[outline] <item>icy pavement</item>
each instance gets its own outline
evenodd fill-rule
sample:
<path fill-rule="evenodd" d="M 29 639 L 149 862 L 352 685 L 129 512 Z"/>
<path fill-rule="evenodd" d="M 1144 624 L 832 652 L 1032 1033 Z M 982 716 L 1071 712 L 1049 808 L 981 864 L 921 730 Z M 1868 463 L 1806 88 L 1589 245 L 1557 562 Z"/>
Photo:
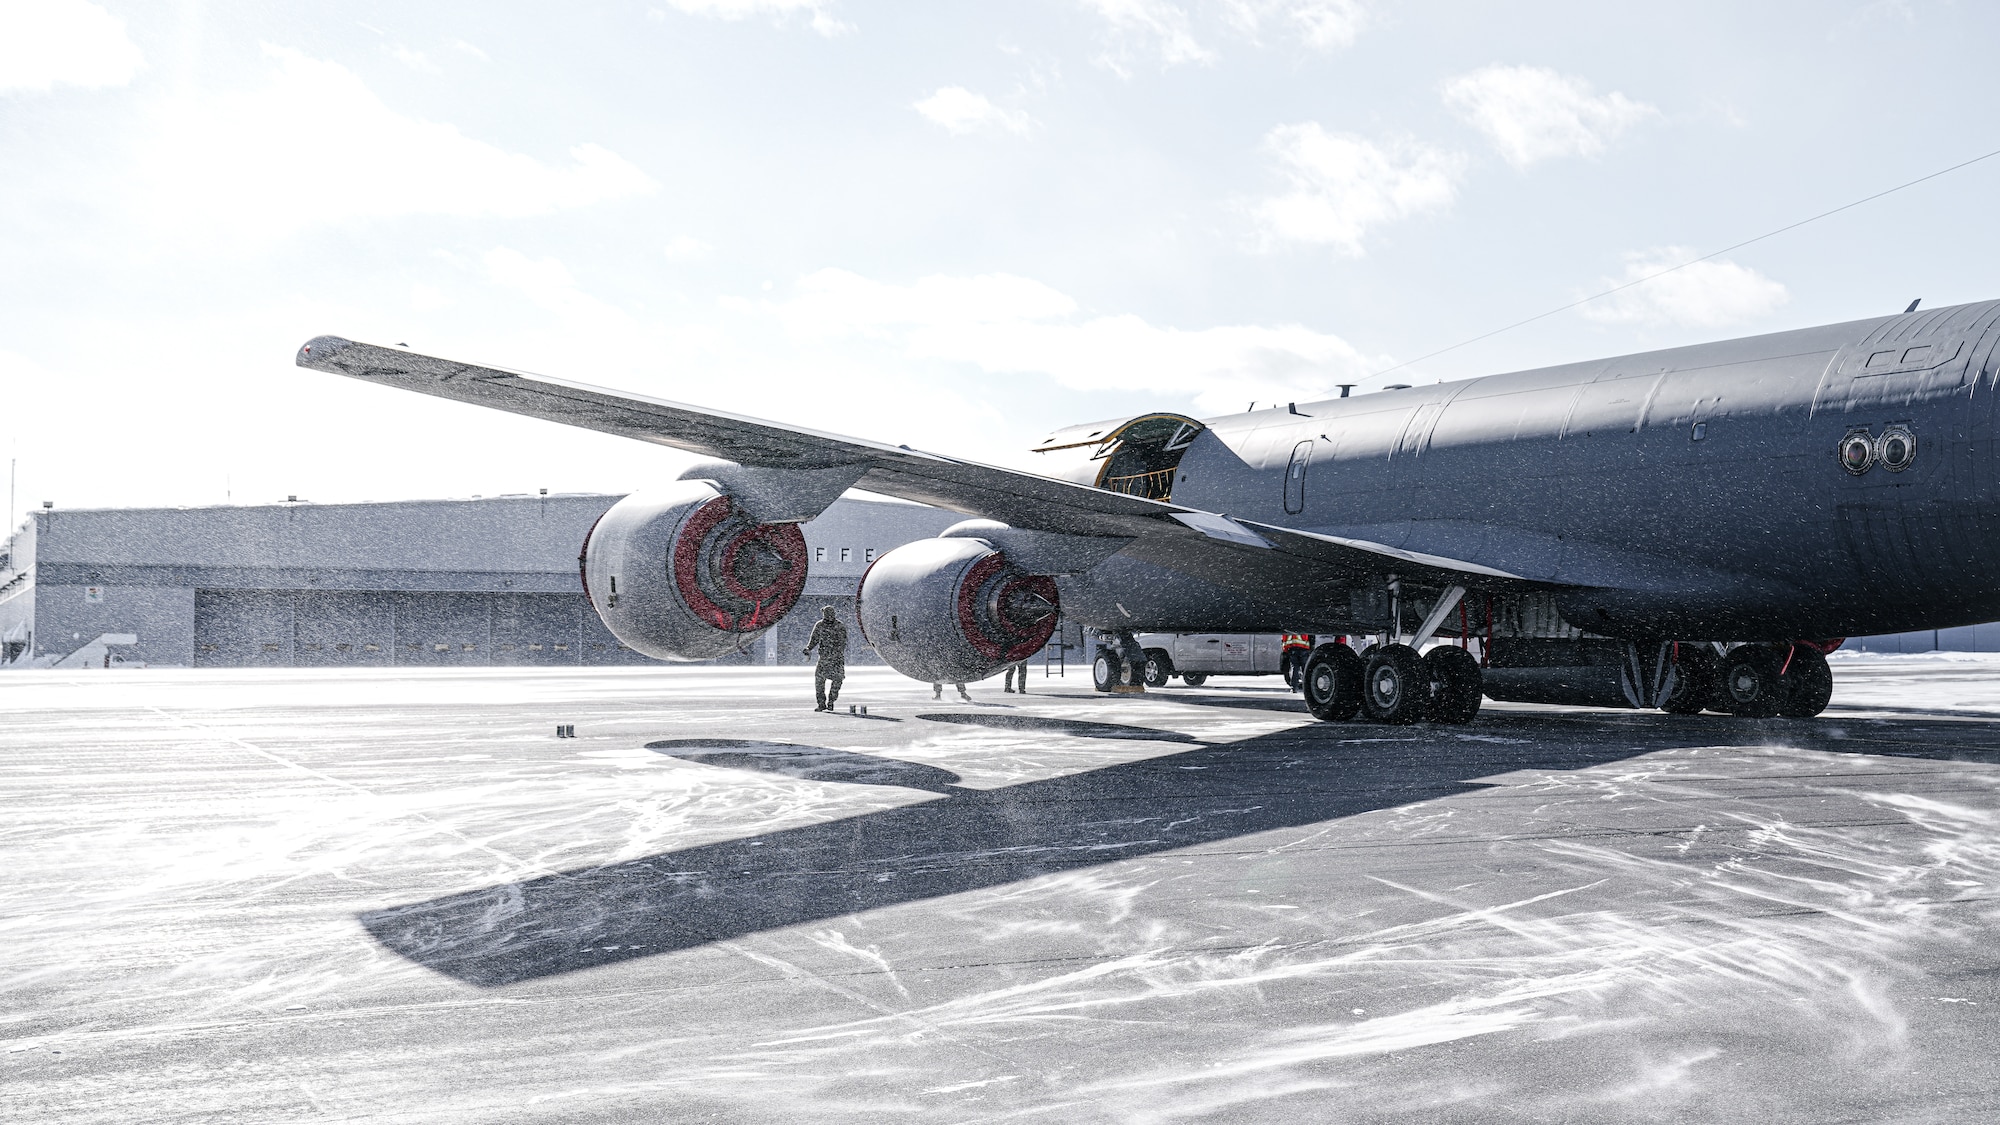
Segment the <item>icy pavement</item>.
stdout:
<path fill-rule="evenodd" d="M 2000 911 L 2000 658 L 1841 657 L 1834 711 L 1813 723 L 1492 706 L 1469 728 L 1319 725 L 1269 679 L 1111 699 L 1054 679 L 1025 699 L 976 684 L 972 706 L 878 670 L 857 670 L 842 701 L 869 704 L 870 717 L 813 714 L 807 669 L 712 669 L 20 673 L 0 675 L 0 1111 L 10 1120 L 104 1121 L 1360 1121 L 1989 1121 L 2000 1115 Z"/>

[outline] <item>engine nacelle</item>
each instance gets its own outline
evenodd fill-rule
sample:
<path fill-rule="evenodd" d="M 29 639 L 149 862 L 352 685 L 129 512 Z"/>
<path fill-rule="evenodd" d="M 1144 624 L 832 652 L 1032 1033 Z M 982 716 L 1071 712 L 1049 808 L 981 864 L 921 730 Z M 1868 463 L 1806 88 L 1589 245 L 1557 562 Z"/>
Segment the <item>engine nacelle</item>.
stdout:
<path fill-rule="evenodd" d="M 610 631 L 624 644 L 656 659 L 706 660 L 740 650 L 772 626 L 797 603 L 807 580 L 807 547 L 797 523 L 760 523 L 743 513 L 733 499 L 706 480 L 682 480 L 664 489 L 627 496 L 604 513 L 588 533 L 579 559 L 587 598 Z"/>
<path fill-rule="evenodd" d="M 864 636 L 892 668 L 915 679 L 941 683 L 981 680 L 1008 665 L 1026 659 L 1045 645 L 1057 626 L 1059 598 L 1053 578 L 1024 573 L 988 542 L 974 538 L 936 538 L 916 541 L 894 549 L 876 559 L 863 576 L 858 595 L 858 614 Z"/>

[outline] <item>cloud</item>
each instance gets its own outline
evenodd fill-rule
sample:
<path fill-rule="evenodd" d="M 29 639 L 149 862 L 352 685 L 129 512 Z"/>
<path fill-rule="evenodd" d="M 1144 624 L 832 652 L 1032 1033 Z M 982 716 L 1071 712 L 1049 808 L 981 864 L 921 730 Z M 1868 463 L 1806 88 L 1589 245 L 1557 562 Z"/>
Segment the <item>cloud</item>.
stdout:
<path fill-rule="evenodd" d="M 1550 157 L 1597 155 L 1622 132 L 1660 114 L 1656 108 L 1616 92 L 1597 97 L 1588 82 L 1547 68 L 1493 65 L 1449 80 L 1442 85 L 1443 99 L 1460 117 L 1480 130 L 1510 163 L 1519 169 Z"/>
<path fill-rule="evenodd" d="M 1001 108 L 982 95 L 970 91 L 962 87 L 941 87 L 929 96 L 914 103 L 914 108 L 926 118 L 955 134 L 963 134 L 989 129 L 997 129 L 1024 135 L 1032 129 L 1035 121 L 1025 113 Z"/>
<path fill-rule="evenodd" d="M 1257 203 L 1251 211 L 1269 239 L 1330 245 L 1345 254 L 1360 256 L 1364 233 L 1377 225 L 1450 205 L 1465 162 L 1462 156 L 1403 139 L 1384 146 L 1355 136 L 1327 133 L 1316 122 L 1275 127 L 1264 141 L 1291 190 Z"/>
<path fill-rule="evenodd" d="M 439 68 L 422 52 L 401 44 L 396 44 L 386 48 L 392 58 L 410 69 L 430 73 L 440 73 Z"/>
<path fill-rule="evenodd" d="M 1716 327 L 1757 320 L 1771 314 L 1790 300 L 1786 286 L 1749 268 L 1720 258 L 1696 263 L 1583 306 L 1583 315 L 1600 323 Z M 1624 254 L 1625 268 L 1622 277 L 1601 279 L 1604 289 L 1656 274 L 1695 257 L 1697 252 L 1685 247 L 1661 247 Z"/>
<path fill-rule="evenodd" d="M 1293 31 L 1301 42 L 1312 48 L 1326 50 L 1351 46 L 1369 20 L 1369 12 L 1360 0 L 1228 0 L 1224 7 L 1227 18 L 1254 40 L 1272 20 Z"/>
<path fill-rule="evenodd" d="M 799 16 L 810 16 L 810 27 L 822 35 L 831 36 L 853 30 L 852 26 L 832 15 L 832 0 L 665 0 L 669 7 L 687 14 L 732 21 L 767 16 L 781 23 Z"/>
<path fill-rule="evenodd" d="M 1167 0 L 1080 0 L 1085 6 L 1109 24 L 1114 36 L 1114 48 L 1098 60 L 1121 75 L 1129 73 L 1126 63 L 1134 51 L 1142 49 L 1157 56 L 1163 65 L 1170 66 L 1191 62 L 1204 63 L 1213 60 L 1213 53 L 1194 39 L 1187 11 Z"/>
<path fill-rule="evenodd" d="M 259 88 L 185 98 L 168 105 L 142 161 L 142 205 L 164 228 L 241 243 L 272 239 L 313 225 L 414 215 L 513 218 L 543 214 L 651 193 L 659 185 L 620 156 L 592 143 L 574 146 L 565 164 L 552 164 L 466 137 L 453 125 L 406 118 L 386 106 L 357 76 L 337 64 L 310 59 L 296 51 L 266 45 L 265 54 L 277 64 L 267 83 Z"/>
<path fill-rule="evenodd" d="M 127 85 L 145 62 L 140 51 L 127 37 L 124 22 L 86 0 L 0 0 L 0 92 L 46 92 L 58 85 L 98 88 Z"/>
<path fill-rule="evenodd" d="M 856 334 L 891 343 L 907 357 L 968 364 L 990 373 L 1042 374 L 1069 388 L 1086 391 L 1137 391 L 1192 398 L 1199 410 L 1239 410 L 1246 401 L 1304 400 L 1327 395 L 1335 384 L 1354 381 L 1370 368 L 1365 358 L 1342 338 L 1296 325 L 1232 325 L 1190 330 L 1157 326 L 1133 314 L 1083 316 L 1075 299 L 1033 279 L 1001 274 L 966 277 L 932 276 L 904 286 L 875 281 L 847 271 L 826 268 L 801 279 L 795 297 L 777 308 L 792 333 L 814 339 Z"/>
<path fill-rule="evenodd" d="M 668 241 L 663 248 L 664 255 L 671 261 L 692 261 L 706 258 L 712 250 L 711 246 L 699 239 L 684 234 L 677 235 Z"/>
<path fill-rule="evenodd" d="M 1258 43 L 1268 34 L 1277 34 L 1322 51 L 1350 46 L 1370 19 L 1365 0 L 1213 0 L 1195 7 L 1170 0 L 1078 0 L 1106 23 L 1111 33 L 1111 48 L 1097 60 L 1120 75 L 1129 75 L 1131 60 L 1140 55 L 1155 57 L 1162 66 L 1212 62 L 1217 54 L 1197 35 L 1196 24 L 1204 24 L 1210 33 L 1231 34 Z"/>

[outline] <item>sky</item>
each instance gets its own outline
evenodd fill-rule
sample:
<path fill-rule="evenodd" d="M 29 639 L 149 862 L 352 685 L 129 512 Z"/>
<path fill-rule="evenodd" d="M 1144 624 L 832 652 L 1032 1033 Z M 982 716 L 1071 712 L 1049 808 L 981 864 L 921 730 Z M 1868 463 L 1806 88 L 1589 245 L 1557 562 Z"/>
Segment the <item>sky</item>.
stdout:
<path fill-rule="evenodd" d="M 633 489 L 672 479 L 689 460 L 676 452 L 297 369 L 291 358 L 308 337 L 339 334 L 1032 470 L 1030 444 L 1059 426 L 1161 409 L 1211 416 L 1282 402 L 1538 366 L 2000 296 L 1997 158 L 1440 356 L 1439 349 L 2000 148 L 1990 44 L 2000 41 L 2000 6 L 1933 2 L 1433 3 L 1380 0 L 925 0 L 658 0 L 566 4 L 0 1 L 0 454 L 17 465 L 16 514 L 50 500 L 63 507 L 330 501 Z"/>

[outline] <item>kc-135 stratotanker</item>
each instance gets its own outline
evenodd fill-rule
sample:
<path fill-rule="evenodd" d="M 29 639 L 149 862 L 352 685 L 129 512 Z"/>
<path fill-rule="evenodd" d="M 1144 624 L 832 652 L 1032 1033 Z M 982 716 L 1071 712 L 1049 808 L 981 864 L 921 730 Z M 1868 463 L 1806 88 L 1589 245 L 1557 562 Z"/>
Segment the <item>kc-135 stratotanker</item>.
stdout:
<path fill-rule="evenodd" d="M 1986 302 L 1203 419 L 1159 413 L 1062 429 L 1036 448 L 1061 463 L 1043 475 L 333 337 L 317 337 L 298 351 L 299 365 L 715 457 L 613 505 L 587 535 L 580 559 L 585 593 L 610 630 L 629 647 L 663 659 L 708 659 L 746 647 L 797 602 L 809 563 L 800 527 L 851 486 L 965 513 L 967 521 L 879 556 L 860 583 L 856 611 L 866 640 L 899 672 L 934 683 L 976 681 L 1041 649 L 1062 617 L 1099 631 L 1114 678 L 1135 681 L 1143 661 L 1134 632 L 1308 632 L 1382 637 L 1365 655 L 1337 642 L 1315 648 L 1303 679 L 1307 704 L 1320 720 L 1467 722 L 1491 698 L 1810 718 L 1827 706 L 1833 680 L 1825 657 L 1845 636 L 1958 626 L 2000 617 L 2000 302 Z"/>

